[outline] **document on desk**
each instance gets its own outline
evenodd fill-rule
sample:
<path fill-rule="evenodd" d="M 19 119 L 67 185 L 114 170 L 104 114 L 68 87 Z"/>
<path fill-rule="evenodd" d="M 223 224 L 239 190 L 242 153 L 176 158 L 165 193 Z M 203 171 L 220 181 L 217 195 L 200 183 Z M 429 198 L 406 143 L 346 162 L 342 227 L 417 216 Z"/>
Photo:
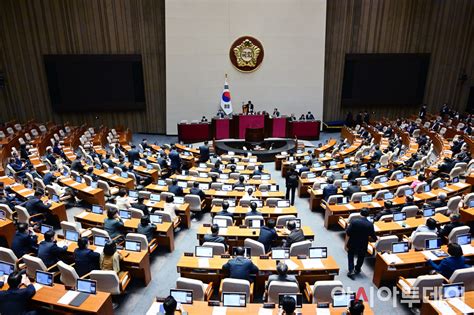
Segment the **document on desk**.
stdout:
<path fill-rule="evenodd" d="M 346 204 L 345 207 L 350 210 L 354 210 L 356 208 L 351 204 Z"/>
<path fill-rule="evenodd" d="M 198 267 L 201 268 L 208 268 L 209 266 L 209 259 L 207 258 L 199 258 L 198 261 Z"/>
<path fill-rule="evenodd" d="M 100 246 L 97 246 L 94 250 L 94 252 L 101 254 L 102 253 L 104 248 Z"/>
<path fill-rule="evenodd" d="M 400 263 L 403 261 L 395 254 L 383 253 L 382 256 L 389 264 L 395 264 Z"/>
<path fill-rule="evenodd" d="M 382 205 L 378 202 L 371 202 L 372 207 L 382 207 Z"/>
<path fill-rule="evenodd" d="M 84 211 L 79 214 L 75 216 L 78 218 L 85 218 L 83 217 L 87 216 L 88 212 Z"/>
<path fill-rule="evenodd" d="M 269 195 L 269 193 L 265 191 L 266 192 L 261 192 L 262 197 L 268 197 Z"/>
<path fill-rule="evenodd" d="M 324 267 L 324 265 L 321 259 L 304 259 L 302 260 L 301 260 L 305 269 L 323 269 Z"/>
<path fill-rule="evenodd" d="M 374 224 L 374 231 L 376 232 L 380 231 L 380 227 L 379 229 L 378 225 Z"/>
<path fill-rule="evenodd" d="M 470 314 L 474 313 L 474 309 L 465 303 L 465 302 L 458 298 L 452 298 L 447 300 L 449 303 L 450 304 L 456 308 L 464 314 Z"/>
<path fill-rule="evenodd" d="M 84 187 L 83 191 L 87 192 L 91 192 L 95 189 L 89 186 L 85 188 Z"/>
<path fill-rule="evenodd" d="M 316 315 L 330 315 L 331 313 L 330 308 L 320 308 L 316 307 Z"/>
<path fill-rule="evenodd" d="M 230 213 L 234 213 L 236 208 L 234 207 L 230 207 L 226 210 Z"/>
<path fill-rule="evenodd" d="M 226 307 L 216 306 L 218 307 L 213 307 L 212 315 L 226 315 L 227 308 Z"/>
<path fill-rule="evenodd" d="M 379 183 L 382 187 L 386 187 L 389 185 L 386 183 Z"/>
<path fill-rule="evenodd" d="M 219 228 L 219 234 L 222 235 L 227 235 L 228 228 Z"/>
<path fill-rule="evenodd" d="M 298 264 L 297 264 L 290 259 L 286 259 L 288 260 L 285 260 L 286 265 L 287 265 L 289 270 L 296 270 L 298 268 Z"/>
<path fill-rule="evenodd" d="M 455 186 L 459 188 L 463 188 L 467 185 L 464 183 L 459 183 L 461 182 L 453 184 L 451 185 Z"/>
<path fill-rule="evenodd" d="M 435 194 L 430 192 L 426 192 L 425 194 L 431 197 L 436 197 L 436 195 Z"/>
<path fill-rule="evenodd" d="M 77 291 L 68 291 L 58 300 L 57 304 L 69 305 L 69 303 L 81 293 Z"/>
<path fill-rule="evenodd" d="M 428 259 L 432 260 L 436 260 L 439 258 L 430 251 L 422 251 L 422 254 Z"/>
<path fill-rule="evenodd" d="M 39 291 L 42 287 L 43 289 L 43 285 L 37 283 L 33 283 L 33 285 L 36 291 Z"/>
<path fill-rule="evenodd" d="M 275 214 L 279 214 L 283 212 L 283 209 L 281 208 L 275 208 L 274 212 Z"/>
<path fill-rule="evenodd" d="M 456 315 L 456 313 L 446 301 L 432 301 L 432 306 L 433 304 L 434 308 L 438 310 L 438 312 L 439 312 L 444 315 Z"/>
<path fill-rule="evenodd" d="M 468 244 L 467 245 L 463 245 L 461 246 L 463 251 L 463 253 L 464 255 L 469 254 L 474 254 L 474 247 L 472 245 Z"/>
<path fill-rule="evenodd" d="M 265 308 L 264 309 L 263 307 L 259 309 L 258 315 L 272 315 L 273 313 L 273 309 Z"/>
<path fill-rule="evenodd" d="M 75 183 L 71 183 L 70 186 L 75 187 L 81 184 L 77 182 L 73 182 Z"/>

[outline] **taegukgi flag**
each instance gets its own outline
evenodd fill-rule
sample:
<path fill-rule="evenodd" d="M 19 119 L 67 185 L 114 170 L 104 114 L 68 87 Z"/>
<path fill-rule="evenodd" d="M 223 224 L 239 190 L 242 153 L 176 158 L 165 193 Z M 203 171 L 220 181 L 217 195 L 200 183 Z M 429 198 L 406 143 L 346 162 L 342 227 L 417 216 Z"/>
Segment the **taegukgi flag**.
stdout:
<path fill-rule="evenodd" d="M 221 98 L 221 107 L 222 109 L 225 113 L 227 115 L 231 114 L 233 112 L 231 100 L 231 96 L 227 80 L 227 75 L 226 77 L 224 87 Z"/>

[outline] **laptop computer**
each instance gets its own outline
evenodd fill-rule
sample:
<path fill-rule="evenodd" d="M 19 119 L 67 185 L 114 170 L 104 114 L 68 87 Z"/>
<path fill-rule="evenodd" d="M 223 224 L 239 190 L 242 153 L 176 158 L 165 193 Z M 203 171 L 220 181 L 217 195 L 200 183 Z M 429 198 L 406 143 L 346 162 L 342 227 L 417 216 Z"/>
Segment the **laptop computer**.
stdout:
<path fill-rule="evenodd" d="M 309 248 L 309 255 L 308 255 L 310 259 L 320 259 L 327 258 L 327 247 L 313 247 Z"/>
<path fill-rule="evenodd" d="M 393 214 L 393 221 L 396 222 L 402 221 L 406 220 L 406 213 L 404 212 L 398 212 Z"/>
<path fill-rule="evenodd" d="M 53 230 L 53 227 L 49 225 L 45 224 L 41 224 L 40 227 L 40 233 L 43 234 L 44 234 L 50 230 Z"/>
<path fill-rule="evenodd" d="M 2 261 L 0 261 L 0 273 L 2 273 L 7 276 L 14 272 L 15 268 L 15 266 L 16 265 L 12 264 Z"/>
<path fill-rule="evenodd" d="M 252 228 L 260 228 L 263 224 L 263 219 L 250 219 L 249 222 L 249 227 Z"/>
<path fill-rule="evenodd" d="M 174 196 L 174 203 L 177 204 L 184 204 L 184 197 L 180 197 L 176 196 L 175 198 Z"/>
<path fill-rule="evenodd" d="M 224 219 L 216 218 L 213 219 L 213 224 L 215 224 L 219 226 L 219 228 L 227 228 L 228 224 L 228 221 Z"/>
<path fill-rule="evenodd" d="M 435 238 L 437 239 L 426 239 L 425 242 L 425 249 L 428 250 L 436 250 L 441 248 L 441 243 L 442 243 L 440 238 Z"/>
<path fill-rule="evenodd" d="M 290 200 L 278 200 L 276 204 L 277 207 L 280 208 L 285 208 L 290 207 L 291 203 L 290 205 Z"/>
<path fill-rule="evenodd" d="M 136 198 L 134 199 L 138 198 L 138 192 L 134 190 L 130 190 L 129 193 L 128 192 L 130 198 Z"/>
<path fill-rule="evenodd" d="M 363 195 L 361 198 L 361 202 L 364 203 L 371 202 L 372 200 L 372 195 L 368 195 L 370 194 L 366 195 Z"/>
<path fill-rule="evenodd" d="M 150 194 L 150 201 L 157 202 L 159 202 L 161 197 L 160 194 L 152 194 L 154 193 Z"/>
<path fill-rule="evenodd" d="M 60 202 L 60 197 L 58 195 L 54 194 L 51 199 L 52 201 L 57 203 Z"/>
<path fill-rule="evenodd" d="M 97 214 L 103 214 L 103 210 L 102 206 L 98 205 L 92 205 L 92 213 Z"/>
<path fill-rule="evenodd" d="M 433 208 L 427 208 L 423 209 L 423 216 L 426 217 L 430 217 L 435 215 L 435 209 Z"/>
<path fill-rule="evenodd" d="M 205 258 L 212 258 L 213 256 L 213 249 L 212 247 L 200 246 L 195 246 L 195 255 L 196 257 Z"/>
<path fill-rule="evenodd" d="M 394 254 L 403 253 L 405 253 L 409 251 L 409 243 L 407 242 L 396 242 L 392 243 L 392 251 L 390 251 Z"/>
<path fill-rule="evenodd" d="M 176 301 L 177 302 L 183 304 L 193 304 L 193 292 L 192 290 L 174 289 L 170 289 L 170 296 L 172 296 Z"/>
<path fill-rule="evenodd" d="M 108 240 L 106 237 L 102 236 L 100 236 L 96 235 L 95 237 L 94 235 L 94 244 L 95 246 L 104 247 Z"/>
<path fill-rule="evenodd" d="M 283 248 L 272 248 L 272 249 L 271 253 L 272 259 L 278 260 L 285 259 L 289 259 L 290 257 L 290 253 L 289 249 Z"/>
<path fill-rule="evenodd" d="M 151 223 L 156 224 L 161 224 L 163 221 L 162 215 L 158 214 L 151 214 L 149 215 L 150 221 Z"/>
<path fill-rule="evenodd" d="M 125 219 L 123 220 L 127 220 L 131 219 L 131 211 L 125 210 L 119 210 L 119 214 L 120 218 Z"/>
<path fill-rule="evenodd" d="M 126 240 L 125 243 L 125 250 L 130 251 L 136 252 L 140 252 L 141 250 L 141 242 L 137 241 Z"/>
<path fill-rule="evenodd" d="M 469 233 L 465 234 L 461 234 L 457 236 L 457 244 L 461 245 L 470 245 L 471 243 L 471 234 Z"/>
<path fill-rule="evenodd" d="M 246 294 L 244 293 L 237 293 L 223 292 L 222 294 L 223 306 L 226 307 L 246 307 Z"/>
<path fill-rule="evenodd" d="M 443 284 L 442 287 L 442 295 L 443 299 L 459 298 L 464 296 L 465 288 L 463 283 L 454 283 L 452 284 Z"/>
<path fill-rule="evenodd" d="M 354 293 L 335 292 L 332 296 L 332 306 L 335 308 L 343 307 L 346 308 L 350 305 L 351 301 L 355 299 L 355 293 Z"/>
<path fill-rule="evenodd" d="M 80 294 L 74 298 L 74 299 L 68 304 L 72 306 L 79 307 L 90 295 L 94 295 L 96 294 L 96 290 L 97 284 L 95 280 L 77 279 L 76 282 L 76 290 Z"/>
<path fill-rule="evenodd" d="M 208 183 L 199 183 L 198 187 L 200 188 L 198 189 L 205 190 L 209 190 L 210 186 L 210 184 Z"/>
<path fill-rule="evenodd" d="M 77 242 L 79 238 L 79 233 L 75 231 L 69 230 L 65 230 L 64 233 L 66 241 Z"/>
<path fill-rule="evenodd" d="M 54 278 L 54 274 L 52 273 L 40 271 L 38 271 L 40 270 L 36 271 L 36 283 L 47 286 L 53 286 Z"/>

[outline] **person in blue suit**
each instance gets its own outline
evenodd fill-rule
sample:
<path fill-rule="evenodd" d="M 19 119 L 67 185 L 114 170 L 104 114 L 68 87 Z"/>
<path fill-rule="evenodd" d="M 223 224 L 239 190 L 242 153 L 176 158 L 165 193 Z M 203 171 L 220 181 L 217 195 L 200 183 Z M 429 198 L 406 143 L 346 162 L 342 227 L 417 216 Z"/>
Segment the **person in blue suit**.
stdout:
<path fill-rule="evenodd" d="M 7 282 L 9 287 L 8 290 L 0 290 L 0 314 L 5 315 L 32 315 L 37 314 L 36 311 L 28 311 L 29 302 L 36 292 L 35 288 L 30 282 L 27 277 L 22 278 L 22 272 L 14 272 L 9 275 Z M 25 285 L 25 288 L 20 288 L 21 284 Z M 0 288 L 4 284 L 0 282 Z"/>
<path fill-rule="evenodd" d="M 25 254 L 36 253 L 38 248 L 38 238 L 34 231 L 28 227 L 28 224 L 24 223 L 20 223 L 18 226 L 17 231 L 13 239 L 11 248 L 16 256 L 20 258 Z"/>
<path fill-rule="evenodd" d="M 181 159 L 177 150 L 175 146 L 173 146 L 169 154 L 170 164 L 170 168 L 173 173 L 178 172 L 180 171 L 181 167 Z"/>
<path fill-rule="evenodd" d="M 438 264 L 431 260 L 427 260 L 428 265 L 432 267 L 435 271 L 439 273 L 448 279 L 449 279 L 456 269 L 460 269 L 472 267 L 465 263 L 465 259 L 463 255 L 462 247 L 456 243 L 450 243 L 448 246 L 448 253 L 450 257 L 445 258 Z"/>
<path fill-rule="evenodd" d="M 243 247 L 236 247 L 236 257 L 230 260 L 221 268 L 229 274 L 229 278 L 246 280 L 251 281 L 250 275 L 258 273 L 259 269 L 251 260 L 244 257 L 245 252 Z"/>

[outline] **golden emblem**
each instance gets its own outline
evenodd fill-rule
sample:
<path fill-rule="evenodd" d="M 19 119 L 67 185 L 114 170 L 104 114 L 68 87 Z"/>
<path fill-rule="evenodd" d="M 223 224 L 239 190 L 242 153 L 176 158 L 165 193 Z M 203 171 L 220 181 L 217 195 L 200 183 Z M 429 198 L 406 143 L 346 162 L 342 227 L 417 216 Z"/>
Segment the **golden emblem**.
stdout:
<path fill-rule="evenodd" d="M 245 39 L 242 43 L 233 49 L 236 59 L 237 63 L 239 67 L 246 67 L 246 66 L 254 68 L 257 64 L 257 59 L 261 51 L 259 47 L 253 44 L 251 40 Z"/>

